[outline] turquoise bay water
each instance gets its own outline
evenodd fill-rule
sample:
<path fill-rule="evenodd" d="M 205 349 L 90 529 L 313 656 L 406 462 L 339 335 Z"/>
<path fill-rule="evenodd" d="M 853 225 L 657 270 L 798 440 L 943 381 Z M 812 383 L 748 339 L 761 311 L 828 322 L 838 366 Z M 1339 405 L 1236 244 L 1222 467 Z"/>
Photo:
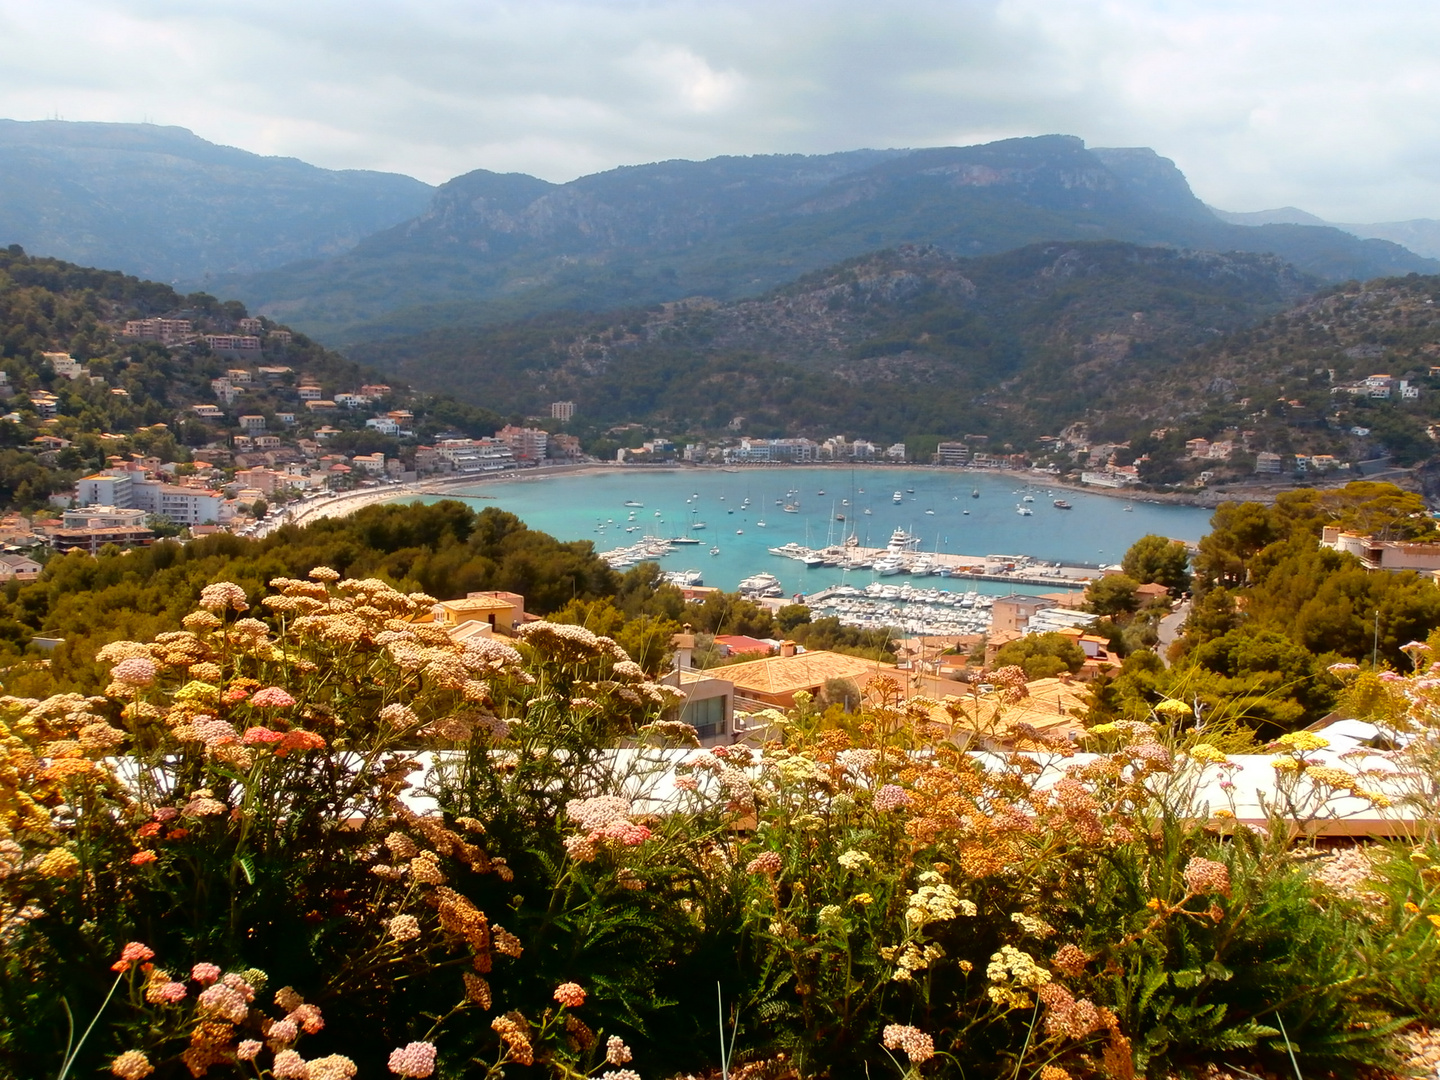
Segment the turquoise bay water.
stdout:
<path fill-rule="evenodd" d="M 973 473 L 951 469 L 753 467 L 736 471 L 713 469 L 626 469 L 529 476 L 479 483 L 425 501 L 456 497 L 477 509 L 493 505 L 517 515 L 529 526 L 565 540 L 590 540 L 599 552 L 629 545 L 645 535 L 697 537 L 701 545 L 676 547 L 660 564 L 667 570 L 699 569 L 706 584 L 732 590 L 740 580 L 763 570 L 779 577 L 787 593 L 810 592 L 845 580 L 862 588 L 874 575 L 805 565 L 768 554 L 767 548 L 792 541 L 816 548 L 840 539 L 852 528 L 863 546 L 883 547 L 897 526 L 923 538 L 922 550 L 978 556 L 1006 553 L 1073 565 L 1116 564 L 1134 540 L 1149 532 L 1194 542 L 1208 530 L 1210 510 L 1125 500 L 1050 487 L 1023 474 Z M 947 582 L 934 577 L 923 579 L 928 586 L 1002 593 L 1013 591 L 1006 583 Z M 1016 514 L 1024 494 L 1033 496 L 1033 517 Z M 1068 511 L 1052 507 L 1056 497 L 1074 504 Z M 796 504 L 797 513 L 785 513 L 776 501 Z M 637 508 L 623 506 L 627 500 L 645 504 Z"/>

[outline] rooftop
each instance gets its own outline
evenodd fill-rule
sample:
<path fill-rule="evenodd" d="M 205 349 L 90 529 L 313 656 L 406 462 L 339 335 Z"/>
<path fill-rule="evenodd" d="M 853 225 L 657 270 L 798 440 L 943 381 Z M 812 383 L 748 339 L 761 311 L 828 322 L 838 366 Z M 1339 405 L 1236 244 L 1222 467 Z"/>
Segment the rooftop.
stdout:
<path fill-rule="evenodd" d="M 775 656 L 727 666 L 720 670 L 720 676 L 734 683 L 738 689 L 774 695 L 789 694 L 819 686 L 832 679 L 848 679 L 863 683 L 876 676 L 895 673 L 897 669 L 893 666 L 857 657 L 825 651 L 813 651 L 790 656 Z"/>

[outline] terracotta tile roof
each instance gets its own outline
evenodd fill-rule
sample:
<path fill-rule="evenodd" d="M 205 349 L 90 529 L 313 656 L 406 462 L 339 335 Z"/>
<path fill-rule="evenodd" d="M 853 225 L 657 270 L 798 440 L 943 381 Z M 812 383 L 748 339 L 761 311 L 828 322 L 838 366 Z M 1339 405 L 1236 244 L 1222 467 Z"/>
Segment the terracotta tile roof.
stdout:
<path fill-rule="evenodd" d="M 848 679 L 854 681 L 863 689 L 865 683 L 879 675 L 894 675 L 897 669 L 893 666 L 857 657 L 825 651 L 814 651 L 787 657 L 776 656 L 718 668 L 717 674 L 735 684 L 737 690 L 774 695 L 784 695 L 821 686 L 830 679 Z"/>
<path fill-rule="evenodd" d="M 471 597 L 462 599 L 442 601 L 442 606 L 447 610 L 459 613 L 467 612 L 509 610 L 514 606 L 512 603 L 491 597 Z"/>
<path fill-rule="evenodd" d="M 717 643 L 725 645 L 732 655 L 750 653 L 768 654 L 773 648 L 769 642 L 744 635 L 717 635 L 713 638 Z"/>

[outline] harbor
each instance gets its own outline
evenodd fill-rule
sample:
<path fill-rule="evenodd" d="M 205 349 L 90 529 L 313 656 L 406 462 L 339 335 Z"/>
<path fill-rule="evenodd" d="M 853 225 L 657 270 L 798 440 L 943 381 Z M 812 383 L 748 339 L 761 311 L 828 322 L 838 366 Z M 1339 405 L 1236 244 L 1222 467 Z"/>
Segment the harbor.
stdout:
<path fill-rule="evenodd" d="M 793 541 L 767 549 L 771 557 L 798 562 L 809 568 L 840 569 L 842 581 L 788 596 L 790 602 L 805 604 L 821 617 L 836 617 L 842 624 L 870 629 L 889 628 L 908 634 L 938 635 L 986 632 L 995 596 L 972 587 L 960 590 L 922 583 L 924 578 L 1081 590 L 1101 571 L 1099 567 L 1047 563 L 1022 555 L 989 555 L 937 554 L 918 550 L 920 539 L 897 527 L 885 548 L 866 548 L 850 542 L 815 550 Z M 614 567 L 621 570 L 645 561 L 660 561 L 676 553 L 674 541 L 654 537 L 600 554 Z M 742 596 L 759 601 L 787 598 L 780 577 L 764 571 L 742 578 L 735 588 Z M 680 588 L 704 588 L 704 573 L 698 569 L 662 570 L 664 579 Z M 886 578 L 905 578 L 897 583 Z"/>
<path fill-rule="evenodd" d="M 967 633 L 984 628 L 989 603 L 1001 595 L 1076 591 L 1121 559 L 1131 543 L 1148 532 L 1194 543 L 1208 530 L 1209 511 L 1051 488 L 1044 477 L 943 468 L 810 468 L 798 466 L 757 469 L 617 469 L 537 475 L 453 487 L 427 498 L 455 498 L 513 513 L 528 525 L 568 541 L 587 541 L 620 572 L 653 561 L 679 586 L 717 588 L 776 603 L 802 599 L 820 616 L 832 615 L 853 626 L 885 625 L 927 633 Z"/>

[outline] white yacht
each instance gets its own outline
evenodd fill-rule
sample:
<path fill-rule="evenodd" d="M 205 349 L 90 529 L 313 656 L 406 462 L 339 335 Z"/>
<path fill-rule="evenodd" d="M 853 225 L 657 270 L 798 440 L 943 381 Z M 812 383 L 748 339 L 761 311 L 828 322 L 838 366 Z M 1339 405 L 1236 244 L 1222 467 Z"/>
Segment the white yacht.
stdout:
<path fill-rule="evenodd" d="M 887 553 L 891 555 L 898 555 L 913 551 L 918 548 L 921 542 L 920 538 L 909 533 L 902 526 L 894 530 L 886 549 Z"/>
<path fill-rule="evenodd" d="M 739 592 L 766 593 L 773 589 L 779 591 L 781 582 L 775 576 L 767 573 L 760 573 L 739 581 L 738 588 Z"/>

